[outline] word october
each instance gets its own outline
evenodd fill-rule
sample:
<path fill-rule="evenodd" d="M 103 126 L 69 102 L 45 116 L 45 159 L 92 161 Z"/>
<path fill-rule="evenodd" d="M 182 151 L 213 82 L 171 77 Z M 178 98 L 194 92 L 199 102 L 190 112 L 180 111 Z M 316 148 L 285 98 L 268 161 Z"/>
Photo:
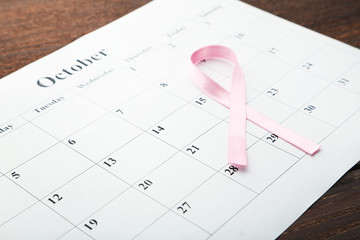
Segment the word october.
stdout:
<path fill-rule="evenodd" d="M 58 80 L 64 80 L 75 73 L 80 71 L 84 68 L 87 67 L 92 64 L 96 61 L 99 61 L 108 55 L 105 52 L 105 50 L 100 50 L 99 53 L 91 55 L 90 59 L 76 60 L 76 64 L 72 65 L 70 68 L 66 69 L 62 68 L 62 72 L 56 73 L 54 77 L 44 77 L 40 78 L 37 82 L 37 85 L 41 87 L 49 87 L 53 86 L 56 82 Z"/>

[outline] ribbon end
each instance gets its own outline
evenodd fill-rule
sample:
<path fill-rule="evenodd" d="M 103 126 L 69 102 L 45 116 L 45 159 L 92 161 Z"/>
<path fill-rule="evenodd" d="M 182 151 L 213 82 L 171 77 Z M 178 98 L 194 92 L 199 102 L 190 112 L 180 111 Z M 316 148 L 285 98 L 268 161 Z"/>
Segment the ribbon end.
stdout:
<path fill-rule="evenodd" d="M 244 158 L 244 156 L 243 156 L 239 158 L 235 158 L 230 156 L 228 162 L 230 164 L 237 167 L 243 167 L 241 168 L 247 167 L 247 162 L 246 153 Z"/>
<path fill-rule="evenodd" d="M 316 154 L 318 151 L 319 153 L 320 148 L 320 145 L 316 144 L 317 145 L 314 145 L 313 149 L 310 149 L 312 150 L 307 153 L 312 156 Z"/>

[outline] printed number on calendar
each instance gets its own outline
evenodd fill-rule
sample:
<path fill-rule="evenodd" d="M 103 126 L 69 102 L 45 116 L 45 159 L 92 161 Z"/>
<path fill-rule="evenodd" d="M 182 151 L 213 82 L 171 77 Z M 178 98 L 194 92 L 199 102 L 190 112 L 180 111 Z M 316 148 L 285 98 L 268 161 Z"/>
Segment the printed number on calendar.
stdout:
<path fill-rule="evenodd" d="M 303 109 L 309 113 L 312 113 L 316 108 L 316 107 L 312 105 L 309 105 Z"/>
<path fill-rule="evenodd" d="M 156 128 L 151 130 L 157 134 L 160 134 L 161 130 L 162 131 L 166 129 L 160 126 L 157 126 L 157 130 Z"/>
<path fill-rule="evenodd" d="M 177 207 L 177 211 L 178 210 L 183 214 L 185 214 L 190 208 L 191 210 L 191 206 L 186 202 L 184 202 L 180 205 L 182 206 Z"/>
<path fill-rule="evenodd" d="M 49 198 L 48 197 L 48 201 L 49 201 L 53 204 L 55 204 L 62 200 L 64 198 L 62 197 L 58 194 L 53 194 L 53 196 Z"/>
<path fill-rule="evenodd" d="M 197 104 L 202 105 L 206 103 L 207 101 L 205 98 L 201 97 L 199 99 L 195 101 Z"/>
<path fill-rule="evenodd" d="M 20 178 L 20 174 L 16 172 L 12 172 L 11 176 L 15 179 L 16 179 Z"/>
<path fill-rule="evenodd" d="M 199 148 L 193 145 L 192 146 L 186 149 L 186 151 L 191 152 L 189 153 L 194 154 L 201 149 L 199 149 Z"/>
<path fill-rule="evenodd" d="M 87 228 L 87 229 L 92 230 L 98 225 L 98 222 L 94 219 L 92 219 L 88 221 L 89 222 L 83 225 Z"/>
<path fill-rule="evenodd" d="M 118 162 L 117 161 L 117 160 L 113 158 L 109 158 L 103 162 L 103 164 L 109 167 L 110 167 Z"/>
<path fill-rule="evenodd" d="M 278 141 L 278 136 L 276 134 L 272 134 L 265 139 L 269 140 L 274 143 L 274 141 L 275 143 L 277 139 Z"/>
<path fill-rule="evenodd" d="M 146 190 L 153 184 L 152 181 L 148 180 L 145 180 L 137 186 L 141 187 L 143 190 Z"/>
<path fill-rule="evenodd" d="M 279 90 L 274 88 L 272 88 L 266 92 L 269 93 L 267 94 L 274 96 L 279 92 Z"/>
<path fill-rule="evenodd" d="M 232 165 L 231 165 L 226 169 L 224 171 L 225 173 L 229 173 L 229 175 L 232 175 L 239 170 L 238 168 Z"/>

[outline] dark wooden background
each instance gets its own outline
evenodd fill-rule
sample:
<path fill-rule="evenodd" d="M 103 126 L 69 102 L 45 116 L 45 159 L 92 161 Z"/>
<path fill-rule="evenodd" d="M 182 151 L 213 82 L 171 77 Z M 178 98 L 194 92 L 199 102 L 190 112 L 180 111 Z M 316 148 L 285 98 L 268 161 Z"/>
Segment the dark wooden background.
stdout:
<path fill-rule="evenodd" d="M 149 0 L 0 0 L 0 78 L 5 76 L 26 65 L 62 47 L 83 35 L 100 27 L 145 4 Z M 328 191 L 314 204 L 291 226 L 281 235 L 278 239 L 360 239 L 360 164 L 358 163 L 348 172 Z M 245 0 L 243 1 L 311 29 L 354 46 L 360 48 L 360 0 Z"/>

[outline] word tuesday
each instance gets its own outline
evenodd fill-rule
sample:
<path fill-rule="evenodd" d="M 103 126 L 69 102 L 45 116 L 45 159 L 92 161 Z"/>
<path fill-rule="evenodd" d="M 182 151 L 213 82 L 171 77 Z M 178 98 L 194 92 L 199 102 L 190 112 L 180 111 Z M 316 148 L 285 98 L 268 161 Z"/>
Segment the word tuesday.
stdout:
<path fill-rule="evenodd" d="M 107 55 L 104 50 L 102 50 L 97 53 L 90 56 L 91 57 L 86 59 L 80 60 L 76 60 L 76 63 L 69 68 L 65 69 L 63 67 L 62 71 L 56 74 L 52 77 L 44 77 L 40 78 L 37 82 L 37 85 L 41 87 L 49 87 L 53 86 L 56 82 L 58 80 L 64 80 L 68 78 L 70 76 L 82 70 L 82 69 L 91 65 L 95 62 L 100 60 L 107 56 Z"/>

